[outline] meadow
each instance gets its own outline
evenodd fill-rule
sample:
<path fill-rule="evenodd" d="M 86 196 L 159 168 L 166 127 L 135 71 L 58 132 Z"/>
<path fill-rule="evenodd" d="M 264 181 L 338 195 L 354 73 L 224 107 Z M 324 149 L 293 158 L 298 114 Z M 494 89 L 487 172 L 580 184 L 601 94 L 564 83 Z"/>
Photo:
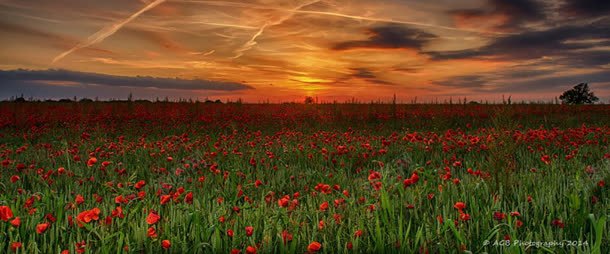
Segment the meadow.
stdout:
<path fill-rule="evenodd" d="M 374 104 L 234 104 L 115 102 L 57 103 L 33 102 L 20 103 L 2 102 L 0 108 L 0 252 L 7 253 L 401 253 L 602 253 L 610 250 L 608 220 L 610 213 L 610 105 L 546 105 L 422 104 L 416 105 Z"/>

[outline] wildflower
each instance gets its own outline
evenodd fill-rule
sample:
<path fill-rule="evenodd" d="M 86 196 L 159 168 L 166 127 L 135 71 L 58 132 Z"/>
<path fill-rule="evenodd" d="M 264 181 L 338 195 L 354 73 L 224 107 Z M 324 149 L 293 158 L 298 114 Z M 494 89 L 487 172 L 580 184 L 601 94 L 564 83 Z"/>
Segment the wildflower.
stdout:
<path fill-rule="evenodd" d="M 462 202 L 457 202 L 454 204 L 454 208 L 460 211 L 461 211 L 466 208 L 466 204 Z"/>
<path fill-rule="evenodd" d="M 254 229 L 252 226 L 248 226 L 245 228 L 246 234 L 248 237 L 251 236 L 252 236 Z"/>
<path fill-rule="evenodd" d="M 285 245 L 288 242 L 293 240 L 293 235 L 291 234 L 286 230 L 285 229 L 282 233 L 282 238 Z"/>
<path fill-rule="evenodd" d="M 163 240 L 161 243 L 162 247 L 165 249 L 169 249 L 171 246 L 171 242 L 168 240 Z"/>
<path fill-rule="evenodd" d="M 77 217 L 78 224 L 81 228 L 84 222 L 84 224 L 91 222 L 92 221 L 96 221 L 99 219 L 100 209 L 98 208 L 94 208 L 92 209 L 81 212 Z"/>
<path fill-rule="evenodd" d="M 234 235 L 234 231 L 232 229 L 228 229 L 226 233 L 228 235 L 226 236 L 233 237 Z"/>
<path fill-rule="evenodd" d="M 496 213 L 495 211 L 493 215 L 494 219 L 495 219 L 499 221 L 503 220 L 503 218 L 504 220 L 506 216 L 507 215 L 501 212 L 496 211 Z"/>
<path fill-rule="evenodd" d="M 309 244 L 307 248 L 308 252 L 316 252 L 320 250 L 322 246 L 322 244 L 316 241 L 314 241 Z"/>
<path fill-rule="evenodd" d="M 150 212 L 146 219 L 146 222 L 150 225 L 156 224 L 159 220 L 161 218 L 158 214 L 154 212 Z"/>
<path fill-rule="evenodd" d="M 91 157 L 87 162 L 87 166 L 90 167 L 91 167 L 97 163 L 97 159 L 95 157 Z"/>
<path fill-rule="evenodd" d="M 45 232 L 45 230 L 46 232 L 49 226 L 49 223 L 41 223 L 43 224 L 38 224 L 36 227 L 36 232 L 39 234 L 41 234 Z"/>
<path fill-rule="evenodd" d="M 10 221 L 10 224 L 14 227 L 19 227 L 21 225 L 21 221 L 20 217 L 15 217 L 14 219 Z"/>
<path fill-rule="evenodd" d="M 256 254 L 257 252 L 256 248 L 252 246 L 248 246 L 246 249 L 246 253 L 249 254 Z"/>
<path fill-rule="evenodd" d="M 22 248 L 22 243 L 20 242 L 14 242 L 12 243 L 11 243 L 10 247 L 12 251 L 17 251 L 17 249 Z"/>
<path fill-rule="evenodd" d="M 13 213 L 10 207 L 6 206 L 0 206 L 0 220 L 7 221 L 13 217 Z"/>
<path fill-rule="evenodd" d="M 328 202 L 324 202 L 319 206 L 319 210 L 321 211 L 325 211 L 327 210 L 329 205 Z"/>

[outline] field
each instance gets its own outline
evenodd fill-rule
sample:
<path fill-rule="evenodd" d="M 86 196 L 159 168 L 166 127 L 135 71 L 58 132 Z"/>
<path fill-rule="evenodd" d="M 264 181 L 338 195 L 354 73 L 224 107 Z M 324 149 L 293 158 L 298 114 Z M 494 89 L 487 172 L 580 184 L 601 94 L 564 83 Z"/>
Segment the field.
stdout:
<path fill-rule="evenodd" d="M 20 103 L 0 103 L 0 252 L 7 253 L 225 253 L 447 253 L 469 252 L 476 253 L 603 253 L 610 249 L 608 221 L 610 214 L 610 106 L 506 105 L 282 104 L 219 104 L 158 102 Z"/>

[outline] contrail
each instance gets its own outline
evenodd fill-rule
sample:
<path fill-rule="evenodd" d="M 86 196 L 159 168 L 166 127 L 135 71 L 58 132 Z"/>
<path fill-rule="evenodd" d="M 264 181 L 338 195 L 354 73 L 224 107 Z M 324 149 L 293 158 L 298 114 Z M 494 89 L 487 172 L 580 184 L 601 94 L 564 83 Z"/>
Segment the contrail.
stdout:
<path fill-rule="evenodd" d="M 256 45 L 256 39 L 261 35 L 262 35 L 265 29 L 270 26 L 274 26 L 282 24 L 285 21 L 291 18 L 298 11 L 303 8 L 310 5 L 320 2 L 322 0 L 314 0 L 298 6 L 290 10 L 288 14 L 282 17 L 278 20 L 274 22 L 267 22 L 262 26 L 260 28 L 258 32 L 254 34 L 252 38 L 241 47 L 235 51 L 236 55 L 231 59 L 236 59 L 242 56 L 244 52 L 249 50 Z"/>
<path fill-rule="evenodd" d="M 253 4 L 230 2 L 198 0 L 180 0 L 183 2 L 189 2 L 218 6 L 236 7 L 258 9 L 268 9 L 289 12 L 327 16 L 331 16 L 362 21 L 369 21 L 389 23 L 411 25 L 416 26 L 433 28 L 446 30 L 486 34 L 509 35 L 515 33 L 508 33 L 470 29 L 459 28 L 412 21 L 398 20 L 394 19 L 370 17 L 333 12 L 321 11 L 300 10 L 300 8 L 294 9 L 287 9 L 270 6 L 266 6 Z"/>
<path fill-rule="evenodd" d="M 143 8 L 126 19 L 120 22 L 104 28 L 92 35 L 88 37 L 85 41 L 81 42 L 74 47 L 65 52 L 64 52 L 53 59 L 52 64 L 60 60 L 66 56 L 79 49 L 85 48 L 97 43 L 102 42 L 106 38 L 117 32 L 119 30 L 125 25 L 133 20 L 143 13 L 153 8 L 166 1 L 167 0 L 156 0 Z"/>
<path fill-rule="evenodd" d="M 294 12 L 306 14 L 311 14 L 332 16 L 345 18 L 357 20 L 372 21 L 390 23 L 401 24 L 441 29 L 456 31 L 470 32 L 479 33 L 486 34 L 484 33 L 495 34 L 507 35 L 512 33 L 507 33 L 488 31 L 483 31 L 471 29 L 467 29 L 438 25 L 409 21 L 405 21 L 390 19 L 378 18 L 353 15 L 332 12 L 318 11 L 296 10 L 293 10 Z"/>

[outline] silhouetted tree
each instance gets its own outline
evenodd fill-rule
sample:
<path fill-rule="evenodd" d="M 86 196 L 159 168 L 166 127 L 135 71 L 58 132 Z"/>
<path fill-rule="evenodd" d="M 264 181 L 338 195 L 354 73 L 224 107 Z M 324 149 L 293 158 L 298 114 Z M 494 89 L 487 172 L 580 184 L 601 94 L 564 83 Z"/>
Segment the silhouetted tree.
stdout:
<path fill-rule="evenodd" d="M 593 92 L 590 92 L 589 88 L 587 83 L 580 83 L 571 89 L 564 92 L 559 98 L 565 104 L 591 104 L 598 101 L 600 99 L 595 96 Z"/>
<path fill-rule="evenodd" d="M 305 100 L 304 103 L 307 104 L 313 104 L 314 102 L 314 101 L 313 97 L 309 96 L 308 96 L 304 98 L 306 99 Z"/>

